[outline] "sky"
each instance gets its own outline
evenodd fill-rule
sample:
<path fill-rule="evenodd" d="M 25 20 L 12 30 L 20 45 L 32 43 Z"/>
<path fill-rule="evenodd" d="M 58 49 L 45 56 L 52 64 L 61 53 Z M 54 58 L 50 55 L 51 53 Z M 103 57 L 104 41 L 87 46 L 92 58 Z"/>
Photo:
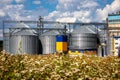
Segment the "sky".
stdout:
<path fill-rule="evenodd" d="M 116 11 L 120 11 L 120 0 L 1 0 L 0 3 L 0 38 L 2 35 L 2 21 L 5 20 L 38 20 L 39 16 L 41 16 L 47 21 L 51 21 L 68 22 L 100 22 L 105 21 L 105 20 L 110 13 L 115 13 Z"/>

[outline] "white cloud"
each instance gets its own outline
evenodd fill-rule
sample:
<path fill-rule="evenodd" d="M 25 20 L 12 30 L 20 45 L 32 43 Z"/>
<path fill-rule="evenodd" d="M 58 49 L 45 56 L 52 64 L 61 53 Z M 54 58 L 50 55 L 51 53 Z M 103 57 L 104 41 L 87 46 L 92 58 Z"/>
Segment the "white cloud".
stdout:
<path fill-rule="evenodd" d="M 57 20 L 58 22 L 58 20 L 63 22 L 64 20 L 65 22 L 69 21 L 70 18 L 70 22 L 72 19 L 74 23 L 74 19 L 76 19 L 76 21 L 83 22 L 89 22 L 93 20 L 94 19 L 90 16 L 94 13 L 92 12 L 95 12 L 96 7 L 100 6 L 99 5 L 95 0 L 83 0 L 85 1 L 81 0 L 58 0 L 58 5 L 56 7 L 56 11 L 51 12 L 46 18 L 48 20 Z"/>
<path fill-rule="evenodd" d="M 82 5 L 82 7 L 86 8 L 90 7 L 88 8 L 93 8 L 97 6 L 99 6 L 97 2 L 90 0 L 92 1 L 85 1 Z"/>
<path fill-rule="evenodd" d="M 14 5 L 11 4 L 7 5 L 3 6 L 5 7 L 0 7 L 0 17 L 4 17 L 0 19 L 0 20 L 8 18 L 12 20 L 37 20 L 39 16 L 44 16 L 48 14 L 47 10 L 42 7 L 38 7 L 37 9 L 33 10 L 25 10 L 24 6 L 25 7 L 26 6 L 22 4 L 18 4 Z"/>
<path fill-rule="evenodd" d="M 60 12 L 58 11 L 54 11 L 50 13 L 48 14 L 50 15 L 45 16 L 45 19 L 48 20 L 56 20 L 56 17 L 57 19 L 60 15 Z"/>
<path fill-rule="evenodd" d="M 84 8 L 85 9 L 91 9 L 96 7 L 99 6 L 97 2 L 94 0 L 58 0 L 58 4 L 56 8 L 57 8 L 57 10 L 65 11 L 68 10 L 69 11 L 80 10 Z"/>
<path fill-rule="evenodd" d="M 33 3 L 34 4 L 41 4 L 41 1 L 39 0 L 34 0 Z"/>
<path fill-rule="evenodd" d="M 15 0 L 17 4 L 18 3 L 22 3 L 26 0 Z"/>
<path fill-rule="evenodd" d="M 3 10 L 8 10 L 8 12 L 11 11 L 16 11 L 16 12 L 23 9 L 24 7 L 24 5 L 22 4 L 18 4 L 16 5 L 8 5 L 3 8 Z"/>
<path fill-rule="evenodd" d="M 55 21 L 62 22 L 76 22 L 76 18 L 70 17 L 66 17 L 64 18 L 59 18 Z"/>
<path fill-rule="evenodd" d="M 5 15 L 4 11 L 2 10 L 0 10 L 0 17 L 4 17 Z"/>
<path fill-rule="evenodd" d="M 1 9 L 4 10 L 4 14 L 5 12 L 7 17 L 7 15 L 13 20 L 18 20 L 22 18 L 23 17 L 19 15 L 22 13 L 23 13 L 24 5 L 20 4 L 18 5 L 7 5 L 3 8 Z"/>
<path fill-rule="evenodd" d="M 1 0 L 0 3 L 0 5 L 6 4 L 10 4 L 13 0 Z"/>
<path fill-rule="evenodd" d="M 97 14 L 97 18 L 101 20 L 105 20 L 107 17 L 109 13 L 114 13 L 119 10 L 120 10 L 120 0 L 115 0 L 111 3 L 113 4 L 107 5 L 102 9 L 97 9 L 96 14 Z"/>
<path fill-rule="evenodd" d="M 51 20 L 49 19 L 53 20 L 66 21 L 64 22 L 73 20 L 73 23 L 75 18 L 77 20 L 75 21 L 84 22 L 88 22 L 92 21 L 92 17 L 91 16 L 93 12 L 96 12 L 94 10 L 100 5 L 94 0 L 83 0 L 85 1 L 81 0 L 58 0 L 58 5 L 56 7 L 56 11 L 51 12 L 46 18 L 48 19 L 46 20 Z M 71 20 L 68 20 L 69 19 Z"/>
<path fill-rule="evenodd" d="M 75 11 L 74 13 L 73 11 L 73 16 L 77 18 L 84 17 L 89 17 L 90 15 L 90 11 Z"/>
<path fill-rule="evenodd" d="M 48 20 L 54 20 L 62 22 L 60 21 L 64 22 L 62 21 L 68 22 L 73 22 L 77 21 L 82 22 L 90 22 L 91 21 L 91 17 L 90 16 L 91 12 L 89 11 L 80 11 L 68 12 L 70 11 L 66 12 L 55 11 L 51 13 L 45 18 Z M 66 19 L 65 20 L 65 18 L 66 18 Z M 69 19 L 70 19 L 70 20 L 69 21 Z M 74 21 L 72 21 L 72 20 L 73 20 Z"/>
<path fill-rule="evenodd" d="M 47 20 L 53 20 L 66 21 L 70 21 L 67 19 L 72 19 L 70 18 L 74 19 L 73 18 L 77 20 L 75 21 L 84 22 L 100 22 L 106 20 L 106 19 L 108 15 L 108 13 L 115 13 L 115 12 L 120 10 L 120 0 L 115 0 L 110 4 L 106 4 L 106 5 L 102 10 L 101 7 L 100 3 L 99 3 L 95 0 L 58 0 L 58 3 L 56 7 L 56 10 L 52 12 L 47 16 L 46 17 Z"/>

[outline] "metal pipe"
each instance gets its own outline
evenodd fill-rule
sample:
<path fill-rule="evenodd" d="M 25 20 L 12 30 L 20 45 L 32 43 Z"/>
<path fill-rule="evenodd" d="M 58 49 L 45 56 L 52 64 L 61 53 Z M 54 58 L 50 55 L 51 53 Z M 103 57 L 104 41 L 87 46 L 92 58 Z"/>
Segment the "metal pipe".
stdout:
<path fill-rule="evenodd" d="M 66 24 L 70 24 L 83 25 L 107 25 L 107 23 L 103 23 L 95 22 L 83 23 L 77 22 L 79 23 L 74 23 L 70 22 L 72 23 L 68 22 L 63 22 L 51 21 L 42 21 L 43 24 L 53 24 L 57 23 Z M 15 21 L 7 20 L 3 22 L 8 23 L 22 23 L 20 22 L 29 23 L 37 23 L 39 21 Z"/>

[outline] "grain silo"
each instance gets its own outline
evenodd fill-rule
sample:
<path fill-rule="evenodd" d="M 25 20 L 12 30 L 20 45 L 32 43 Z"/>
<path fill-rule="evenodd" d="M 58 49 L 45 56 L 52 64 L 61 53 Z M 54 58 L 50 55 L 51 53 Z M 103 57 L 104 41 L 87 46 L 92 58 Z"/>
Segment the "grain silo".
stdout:
<path fill-rule="evenodd" d="M 52 31 L 47 31 L 40 35 L 40 37 L 39 37 L 42 44 L 42 50 L 43 48 L 42 52 L 43 50 L 42 54 L 48 54 L 56 52 L 56 35 L 60 34 L 59 33 L 59 32 L 55 30 L 50 30 Z"/>
<path fill-rule="evenodd" d="M 69 49 L 72 51 L 78 51 L 82 53 L 91 54 L 96 54 L 97 52 L 97 36 L 96 31 L 98 30 L 95 30 L 95 26 L 90 25 L 88 26 L 81 26 L 73 30 L 74 31 L 70 34 L 70 38 Z"/>
<path fill-rule="evenodd" d="M 14 33 L 13 31 L 10 35 L 10 53 L 17 54 L 17 53 L 22 54 L 24 53 L 31 54 L 39 53 L 39 40 L 38 36 L 37 36 L 35 31 L 28 28 L 30 27 L 28 26 L 27 25 L 23 23 L 20 23 L 16 25 L 13 29 Z"/>

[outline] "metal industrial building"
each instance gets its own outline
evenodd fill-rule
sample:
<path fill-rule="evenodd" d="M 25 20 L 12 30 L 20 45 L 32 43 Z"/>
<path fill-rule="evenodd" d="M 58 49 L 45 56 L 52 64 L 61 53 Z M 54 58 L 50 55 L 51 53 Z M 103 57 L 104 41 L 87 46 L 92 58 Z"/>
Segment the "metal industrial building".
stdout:
<path fill-rule="evenodd" d="M 107 35 L 101 36 L 102 35 L 101 32 L 104 33 L 105 33 L 107 24 L 105 23 L 63 23 L 51 21 L 41 21 L 41 19 L 38 21 L 4 21 L 3 31 L 4 39 L 4 48 L 7 52 L 15 54 L 18 53 L 26 53 L 33 54 L 37 53 L 42 54 L 48 54 L 53 53 L 60 50 L 65 52 L 70 51 L 74 51 L 72 52 L 78 51 L 81 53 L 85 54 L 89 54 L 94 53 L 94 54 L 99 56 L 103 56 L 107 55 L 104 47 L 107 47 L 105 46 L 98 47 L 102 44 L 107 40 L 105 39 Z M 57 37 L 56 36 L 60 36 L 57 40 Z M 8 32 L 6 32 L 6 29 L 8 29 Z M 13 26 L 15 27 L 11 27 L 10 24 Z M 67 38 L 64 37 L 66 34 Z M 58 26 L 55 25 L 57 24 Z M 31 26 L 32 24 L 32 28 Z M 65 40 L 66 39 L 68 40 Z"/>
<path fill-rule="evenodd" d="M 83 50 L 82 51 L 94 50 L 92 51 L 97 50 L 97 44 L 98 46 L 97 42 L 98 38 L 97 40 L 97 31 L 95 30 L 95 26 L 91 25 L 86 25 L 88 26 L 83 25 L 85 26 L 81 26 L 75 29 L 74 29 L 72 33 L 70 33 L 70 44 L 69 48 L 70 50 L 74 50 L 75 52 L 75 50 L 79 51 Z"/>
<path fill-rule="evenodd" d="M 39 40 L 37 36 L 37 32 L 33 30 L 29 30 L 26 28 L 30 28 L 30 27 L 23 23 L 18 23 L 20 24 L 14 25 L 16 26 L 11 29 L 12 33 L 10 34 L 9 41 L 9 52 L 15 54 L 16 53 L 20 53 L 18 54 L 23 53 L 27 53 L 32 54 L 39 53 L 39 44 L 38 46 Z"/>
<path fill-rule="evenodd" d="M 108 19 L 107 20 L 108 25 L 109 39 L 109 48 L 108 48 L 110 51 L 111 55 L 118 55 L 118 50 L 120 46 L 120 11 L 119 11 L 115 13 L 113 13 L 108 15 Z"/>
<path fill-rule="evenodd" d="M 20 53 L 19 51 L 21 51 L 21 53 L 27 53 L 33 54 L 37 53 L 44 54 L 48 54 L 53 53 L 57 51 L 56 48 L 61 51 L 64 47 L 65 50 L 72 51 L 78 51 L 81 53 L 85 54 L 89 54 L 94 52 L 96 55 L 101 56 L 113 55 L 115 53 L 115 49 L 117 48 L 117 45 L 114 44 L 120 44 L 115 42 L 115 40 L 119 38 L 120 34 L 119 35 L 120 29 L 120 22 L 119 24 L 120 18 L 120 14 L 110 14 L 109 13 L 107 22 L 103 23 L 92 22 L 90 23 L 69 23 L 61 22 L 49 21 L 45 21 L 40 17 L 38 21 L 4 21 L 3 24 L 4 45 L 4 49 L 8 52 L 13 53 Z M 67 49 L 64 46 L 63 48 L 64 39 L 64 35 L 68 36 L 67 37 L 67 42 L 65 42 Z M 56 41 L 56 36 L 60 36 L 59 35 L 61 36 L 61 40 Z M 59 43 L 61 47 L 56 47 L 59 45 L 56 43 Z M 13 47 L 11 46 L 12 42 L 13 42 L 14 46 Z M 26 37 L 29 37 L 30 39 L 26 39 Z M 31 37 L 35 38 L 33 39 L 31 39 Z M 116 41 L 116 42 L 120 42 L 118 41 L 120 40 Z M 14 44 L 14 41 L 15 42 L 17 43 Z M 16 38 L 19 37 L 20 39 Z M 25 37 L 25 39 L 22 38 Z M 22 44 L 23 42 L 24 44 L 24 45 Z M 21 40 L 22 42 L 19 41 Z M 118 53 L 117 50 L 116 52 Z M 23 25 L 24 23 L 24 27 Z M 18 26 L 19 24 L 19 28 Z M 15 27 L 12 27 L 13 26 Z M 6 32 L 7 31 L 9 32 Z M 61 49 L 58 49 L 59 48 Z"/>

